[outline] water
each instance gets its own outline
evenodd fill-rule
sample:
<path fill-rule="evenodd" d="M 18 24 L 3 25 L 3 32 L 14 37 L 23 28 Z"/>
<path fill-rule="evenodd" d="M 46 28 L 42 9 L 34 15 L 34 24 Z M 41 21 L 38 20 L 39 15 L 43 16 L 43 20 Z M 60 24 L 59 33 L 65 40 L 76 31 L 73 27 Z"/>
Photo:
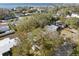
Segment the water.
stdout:
<path fill-rule="evenodd" d="M 38 7 L 38 6 L 42 7 L 43 5 L 43 7 L 52 6 L 54 4 L 50 3 L 0 3 L 0 8 L 9 8 L 7 9 L 11 8 L 22 7 L 26 6 L 30 7 L 28 6 L 32 7 L 35 6 L 33 7 Z"/>

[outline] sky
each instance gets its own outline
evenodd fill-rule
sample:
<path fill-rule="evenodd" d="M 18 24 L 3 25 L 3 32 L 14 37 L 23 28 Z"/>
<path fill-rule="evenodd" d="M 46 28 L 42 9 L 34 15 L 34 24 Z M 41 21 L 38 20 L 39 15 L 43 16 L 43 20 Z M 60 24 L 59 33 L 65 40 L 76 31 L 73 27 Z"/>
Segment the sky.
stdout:
<path fill-rule="evenodd" d="M 53 4 L 49 3 L 0 3 L 0 8 L 13 8 L 17 7 L 30 6 L 51 6 Z"/>

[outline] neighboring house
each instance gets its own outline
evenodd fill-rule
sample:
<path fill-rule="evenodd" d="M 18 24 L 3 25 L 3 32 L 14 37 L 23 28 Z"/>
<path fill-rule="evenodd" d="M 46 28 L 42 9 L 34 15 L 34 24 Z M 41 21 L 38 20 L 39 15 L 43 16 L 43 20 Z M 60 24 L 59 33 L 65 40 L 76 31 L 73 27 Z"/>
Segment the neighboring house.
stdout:
<path fill-rule="evenodd" d="M 27 16 L 31 16 L 33 14 L 29 13 L 26 13 L 23 15 Z"/>
<path fill-rule="evenodd" d="M 5 32 L 10 30 L 9 26 L 0 26 L 0 32 Z"/>
<path fill-rule="evenodd" d="M 0 34 L 0 38 L 1 37 L 11 34 L 15 33 L 15 31 L 14 30 L 10 30 L 5 32 L 4 32 Z"/>
<path fill-rule="evenodd" d="M 11 16 L 4 16 L 3 20 L 7 20 L 16 18 L 14 14 L 14 16 L 9 15 Z"/>
<path fill-rule="evenodd" d="M 0 28 L 0 37 L 1 37 L 11 34 L 12 34 L 16 32 L 14 30 L 10 30 L 10 29 L 8 25 L 1 25 Z"/>
<path fill-rule="evenodd" d="M 13 8 L 12 11 L 16 11 L 16 8 Z"/>
<path fill-rule="evenodd" d="M 27 15 L 28 14 L 16 13 L 15 16 L 17 21 L 21 19 L 23 19 L 21 18 Z"/>
<path fill-rule="evenodd" d="M 79 14 L 73 13 L 71 15 L 67 15 L 66 18 L 74 17 L 79 18 Z"/>
<path fill-rule="evenodd" d="M 17 46 L 18 42 L 19 39 L 17 38 L 10 39 L 10 38 L 5 38 L 6 39 L 0 40 L 0 56 L 8 56 L 8 55 L 11 56 L 11 53 L 10 52 L 12 52 L 12 51 L 10 51 L 12 47 L 13 48 L 14 46 Z M 10 51 L 10 52 L 9 51 Z"/>
<path fill-rule="evenodd" d="M 15 16 L 17 17 L 19 17 L 24 14 L 21 13 L 16 13 Z"/>
<path fill-rule="evenodd" d="M 26 14 L 20 13 L 15 13 L 15 17 L 20 17 L 29 15 L 29 13 L 24 13 Z"/>

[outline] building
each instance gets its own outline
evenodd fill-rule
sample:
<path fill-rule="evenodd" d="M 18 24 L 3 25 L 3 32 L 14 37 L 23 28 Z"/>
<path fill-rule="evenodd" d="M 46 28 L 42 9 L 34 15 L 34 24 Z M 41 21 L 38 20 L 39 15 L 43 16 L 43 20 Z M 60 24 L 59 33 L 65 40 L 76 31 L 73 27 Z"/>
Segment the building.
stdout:
<path fill-rule="evenodd" d="M 59 29 L 63 29 L 69 26 L 60 21 L 56 21 L 54 24 L 56 27 L 57 25 Z"/>
<path fill-rule="evenodd" d="M 7 35 L 15 33 L 15 30 L 11 30 L 8 25 L 4 24 L 5 25 L 0 25 L 0 38 Z"/>
<path fill-rule="evenodd" d="M 0 34 L 0 38 L 1 37 L 8 35 L 15 33 L 15 31 L 14 30 L 10 30 L 5 32 L 4 32 Z"/>
<path fill-rule="evenodd" d="M 79 14 L 73 13 L 71 15 L 67 15 L 66 18 L 74 17 L 79 18 Z"/>
<path fill-rule="evenodd" d="M 0 34 L 10 30 L 9 26 L 5 25 L 6 26 L 0 26 Z"/>
<path fill-rule="evenodd" d="M 12 49 L 10 48 L 14 48 L 12 47 L 17 46 L 18 43 L 17 42 L 18 38 L 12 38 L 14 39 L 6 38 L 2 40 L 0 40 L 0 56 L 9 56 L 7 55 L 11 56 L 11 53 L 7 53 L 12 51 L 9 51 Z"/>
<path fill-rule="evenodd" d="M 9 30 L 9 26 L 0 26 L 0 30 L 3 31 L 8 31 Z"/>

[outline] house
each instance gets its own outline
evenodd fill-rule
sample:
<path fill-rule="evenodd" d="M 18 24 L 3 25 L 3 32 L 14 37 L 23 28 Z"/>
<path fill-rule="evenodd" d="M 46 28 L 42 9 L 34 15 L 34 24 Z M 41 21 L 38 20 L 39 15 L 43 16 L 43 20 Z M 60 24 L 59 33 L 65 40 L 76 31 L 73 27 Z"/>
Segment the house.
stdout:
<path fill-rule="evenodd" d="M 11 34 L 15 33 L 15 31 L 13 30 L 8 30 L 10 31 L 3 32 L 0 34 L 0 38 L 1 37 Z"/>
<path fill-rule="evenodd" d="M 3 20 L 7 20 L 16 18 L 15 15 L 5 15 L 3 18 Z"/>
<path fill-rule="evenodd" d="M 33 14 L 29 13 L 26 13 L 23 15 L 27 16 L 31 16 Z"/>
<path fill-rule="evenodd" d="M 17 38 L 9 39 L 11 38 L 6 38 L 2 40 L 0 40 L 0 56 L 8 56 L 9 55 L 10 56 L 12 54 L 8 53 L 11 49 L 12 48 L 15 46 L 17 46 L 18 42 L 18 38 L 16 37 Z"/>
<path fill-rule="evenodd" d="M 66 18 L 74 17 L 79 18 L 79 14 L 73 13 L 71 15 L 67 15 Z"/>
<path fill-rule="evenodd" d="M 0 34 L 3 32 L 9 31 L 10 30 L 9 26 L 5 25 L 6 26 L 0 26 Z"/>
<path fill-rule="evenodd" d="M 23 14 L 21 13 L 15 13 L 16 18 L 17 17 L 19 17 Z"/>
<path fill-rule="evenodd" d="M 1 37 L 11 34 L 15 33 L 15 30 L 11 30 L 7 24 L 1 24 L 0 27 L 0 37 Z"/>

